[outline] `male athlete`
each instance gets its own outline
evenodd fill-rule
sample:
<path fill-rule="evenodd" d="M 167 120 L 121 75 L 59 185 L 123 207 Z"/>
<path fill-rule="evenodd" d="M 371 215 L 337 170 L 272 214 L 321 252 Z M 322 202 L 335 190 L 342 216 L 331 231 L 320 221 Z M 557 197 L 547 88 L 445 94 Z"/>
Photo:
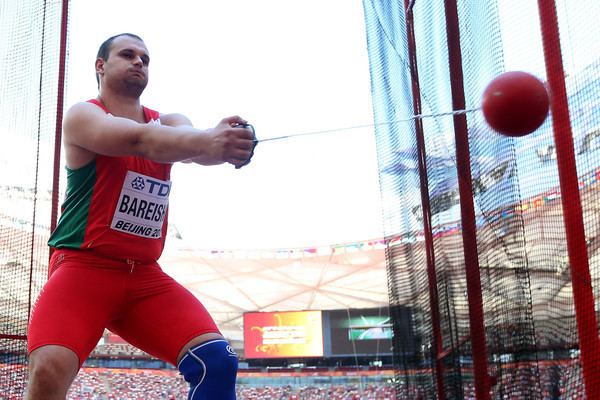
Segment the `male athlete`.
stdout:
<path fill-rule="evenodd" d="M 53 251 L 49 268 L 49 278 L 33 309 L 28 332 L 29 367 L 30 372 L 26 399 L 63 400 L 79 369 L 107 328 L 149 354 L 176 365 L 190 386 L 188 400 L 234 400 L 238 358 L 201 303 L 190 293 L 162 271 L 157 261 L 163 249 L 167 229 L 168 199 L 171 188 L 170 171 L 173 162 L 184 161 L 207 165 L 226 163 L 239 167 L 248 162 L 252 154 L 254 134 L 246 127 L 247 121 L 237 116 L 225 118 L 213 129 L 195 130 L 187 118 L 179 114 L 161 114 L 140 105 L 140 97 L 148 82 L 149 53 L 143 41 L 136 35 L 125 33 L 107 39 L 100 48 L 95 64 L 100 93 L 97 98 L 74 105 L 64 116 L 63 134 L 67 171 L 67 191 L 60 220 L 49 241 Z"/>

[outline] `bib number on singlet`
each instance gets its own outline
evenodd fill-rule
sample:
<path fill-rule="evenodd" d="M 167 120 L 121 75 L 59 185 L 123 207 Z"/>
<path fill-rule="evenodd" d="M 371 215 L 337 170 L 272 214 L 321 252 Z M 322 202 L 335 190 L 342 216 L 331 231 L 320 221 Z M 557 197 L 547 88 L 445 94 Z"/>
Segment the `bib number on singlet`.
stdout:
<path fill-rule="evenodd" d="M 133 171 L 128 171 L 124 181 L 123 185 L 111 224 L 111 228 L 118 231 L 146 238 L 156 239 L 161 238 L 164 219 L 167 211 L 169 195 L 171 187 L 171 181 L 165 181 L 152 177 L 147 176 Z"/>

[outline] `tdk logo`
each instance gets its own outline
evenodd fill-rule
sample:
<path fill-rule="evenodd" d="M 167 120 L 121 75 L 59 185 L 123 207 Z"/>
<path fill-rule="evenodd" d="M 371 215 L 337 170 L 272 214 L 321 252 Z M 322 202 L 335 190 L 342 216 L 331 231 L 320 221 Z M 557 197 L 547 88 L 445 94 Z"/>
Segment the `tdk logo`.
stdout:
<path fill-rule="evenodd" d="M 147 186 L 147 193 L 160 197 L 168 197 L 170 192 L 170 185 L 156 180 L 146 178 L 146 179 L 139 176 L 131 181 L 131 187 L 139 191 L 143 191 Z"/>
<path fill-rule="evenodd" d="M 144 189 L 145 187 L 144 179 L 143 178 L 138 176 L 131 182 L 132 189 L 133 188 L 140 191 Z"/>

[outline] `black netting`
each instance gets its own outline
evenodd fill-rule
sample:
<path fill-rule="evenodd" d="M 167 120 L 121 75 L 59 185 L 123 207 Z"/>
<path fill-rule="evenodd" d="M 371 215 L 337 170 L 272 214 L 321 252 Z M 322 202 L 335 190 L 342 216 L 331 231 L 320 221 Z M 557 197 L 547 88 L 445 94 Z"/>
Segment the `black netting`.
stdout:
<path fill-rule="evenodd" d="M 418 346 L 415 352 L 407 351 L 402 338 L 395 337 L 396 384 L 400 398 L 443 398 L 473 398 L 476 387 L 474 366 L 473 335 L 480 330 L 470 308 L 480 295 L 491 398 L 579 398 L 584 391 L 571 276 L 551 117 L 540 129 L 524 138 L 508 138 L 491 131 L 479 109 L 484 88 L 496 76 L 507 70 L 525 70 L 546 80 L 539 17 L 535 3 L 512 6 L 493 0 L 458 2 L 458 25 L 460 32 L 460 65 L 464 81 L 451 74 L 451 64 L 457 61 L 448 48 L 458 45 L 447 31 L 447 2 L 435 1 L 384 2 L 364 0 L 369 53 L 385 230 L 389 245 L 387 253 L 391 309 L 411 307 Z M 566 82 L 592 280 L 598 280 L 597 214 L 596 209 L 600 164 L 598 148 L 600 119 L 599 106 L 600 48 L 583 37 L 600 11 L 598 4 L 565 2 L 557 4 L 566 72 Z M 468 222 L 461 213 L 460 180 L 470 186 L 475 211 L 476 255 L 469 248 Z M 465 173 L 458 131 L 453 121 L 466 115 L 470 177 Z M 479 269 L 480 293 L 468 292 L 466 263 L 475 256 Z M 453 90 L 464 92 L 464 110 L 448 115 L 453 109 Z"/>
<path fill-rule="evenodd" d="M 27 323 L 32 305 L 47 276 L 48 248 L 46 244 L 49 233 L 56 117 L 59 62 L 59 51 L 62 2 L 24 1 L 0 1 L 0 77 L 0 132 L 3 142 L 0 153 L 0 397 L 10 399 L 22 398 L 26 377 L 26 345 Z"/>

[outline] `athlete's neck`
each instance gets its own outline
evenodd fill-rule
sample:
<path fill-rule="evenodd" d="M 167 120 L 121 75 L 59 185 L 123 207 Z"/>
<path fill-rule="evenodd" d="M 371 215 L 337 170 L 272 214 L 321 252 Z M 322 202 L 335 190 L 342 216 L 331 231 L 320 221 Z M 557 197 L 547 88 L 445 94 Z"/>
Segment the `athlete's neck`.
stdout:
<path fill-rule="evenodd" d="M 130 119 L 141 123 L 145 123 L 144 113 L 139 98 L 134 98 L 115 95 L 107 95 L 101 91 L 97 98 L 112 115 Z"/>

